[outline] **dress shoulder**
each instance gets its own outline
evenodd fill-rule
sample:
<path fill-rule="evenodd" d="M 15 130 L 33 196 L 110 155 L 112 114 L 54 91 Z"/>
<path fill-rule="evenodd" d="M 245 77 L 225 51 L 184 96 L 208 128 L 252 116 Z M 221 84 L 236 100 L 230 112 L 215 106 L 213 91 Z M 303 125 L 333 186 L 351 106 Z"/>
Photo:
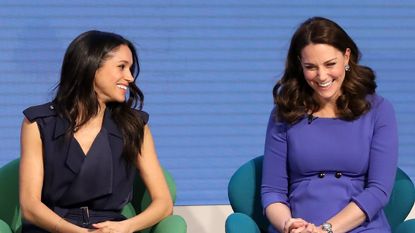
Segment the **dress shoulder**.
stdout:
<path fill-rule="evenodd" d="M 390 111 L 394 112 L 394 109 L 392 103 L 387 99 L 379 95 L 375 94 L 374 95 L 370 95 L 369 94 L 368 99 L 374 112 L 379 113 L 381 113 L 385 111 Z"/>
<path fill-rule="evenodd" d="M 149 120 L 149 114 L 147 112 L 140 110 L 136 109 L 133 109 L 134 113 L 141 119 L 143 120 L 145 124 L 147 124 Z"/>
<path fill-rule="evenodd" d="M 31 122 L 32 122 L 39 118 L 42 118 L 50 116 L 55 116 L 56 114 L 56 112 L 54 106 L 51 102 L 49 102 L 44 104 L 33 106 L 32 106 L 24 110 L 23 113 L 27 119 Z"/>

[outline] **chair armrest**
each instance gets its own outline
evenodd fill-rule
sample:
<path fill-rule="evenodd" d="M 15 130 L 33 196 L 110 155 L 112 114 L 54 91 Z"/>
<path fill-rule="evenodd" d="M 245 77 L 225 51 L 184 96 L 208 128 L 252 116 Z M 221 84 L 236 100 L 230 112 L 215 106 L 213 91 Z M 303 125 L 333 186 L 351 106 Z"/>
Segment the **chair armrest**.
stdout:
<path fill-rule="evenodd" d="M 0 232 L 3 233 L 13 233 L 11 229 L 7 223 L 0 219 Z"/>
<path fill-rule="evenodd" d="M 182 216 L 176 215 L 170 215 L 165 218 L 153 227 L 153 229 L 152 233 L 186 233 L 187 231 L 187 225 L 185 221 Z"/>
<path fill-rule="evenodd" d="M 233 213 L 227 217 L 225 224 L 225 232 L 228 233 L 262 233 L 253 219 L 247 215 L 242 213 Z"/>

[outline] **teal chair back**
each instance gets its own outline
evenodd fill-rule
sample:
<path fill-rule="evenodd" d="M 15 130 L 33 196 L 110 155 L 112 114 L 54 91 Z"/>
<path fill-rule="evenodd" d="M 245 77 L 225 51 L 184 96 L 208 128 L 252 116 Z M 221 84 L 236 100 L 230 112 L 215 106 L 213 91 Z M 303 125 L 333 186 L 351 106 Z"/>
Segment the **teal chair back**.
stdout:
<path fill-rule="evenodd" d="M 228 187 L 228 197 L 232 208 L 235 213 L 242 213 L 247 215 L 251 217 L 255 222 L 259 228 L 262 232 L 267 232 L 268 225 L 270 224 L 268 220 L 263 214 L 261 200 L 260 190 L 262 175 L 262 168 L 263 156 L 259 156 L 251 160 L 244 164 L 234 173 L 229 182 Z"/>
<path fill-rule="evenodd" d="M 394 187 L 389 200 L 389 203 L 385 206 L 384 211 L 387 217 L 393 232 L 395 232 L 395 230 L 406 218 L 411 210 L 415 200 L 415 191 L 414 184 L 406 173 L 399 168 L 397 170 Z M 414 233 L 415 229 L 412 229 Z"/>
<path fill-rule="evenodd" d="M 270 223 L 264 215 L 262 209 L 260 191 L 262 175 L 262 168 L 263 156 L 259 156 L 242 165 L 233 175 L 230 180 L 228 186 L 228 195 L 231 206 L 235 213 L 242 213 L 250 217 L 257 225 L 261 232 L 267 232 L 267 229 Z M 395 182 L 389 203 L 384 209 L 386 215 L 391 226 L 392 230 L 396 229 L 405 219 L 409 213 L 414 203 L 415 197 L 415 188 L 410 178 L 398 167 Z M 227 228 L 231 228 L 231 226 L 226 226 Z"/>
<path fill-rule="evenodd" d="M 21 219 L 19 203 L 18 184 L 18 177 L 19 163 L 20 159 L 15 159 L 4 166 L 0 168 L 0 185 L 1 189 L 0 194 L 0 233 L 20 233 L 21 227 Z M 123 208 L 122 214 L 128 218 L 132 217 L 141 212 L 151 203 L 151 198 L 142 181 L 136 174 L 133 190 L 133 196 L 132 201 Z M 187 229 L 187 225 L 184 219 L 181 216 L 173 215 L 168 217 L 153 227 L 140 231 L 142 233 L 162 233 L 167 232 L 186 233 Z M 176 185 L 171 175 L 167 170 L 163 169 L 164 174 L 174 203 L 175 202 L 176 196 Z"/>

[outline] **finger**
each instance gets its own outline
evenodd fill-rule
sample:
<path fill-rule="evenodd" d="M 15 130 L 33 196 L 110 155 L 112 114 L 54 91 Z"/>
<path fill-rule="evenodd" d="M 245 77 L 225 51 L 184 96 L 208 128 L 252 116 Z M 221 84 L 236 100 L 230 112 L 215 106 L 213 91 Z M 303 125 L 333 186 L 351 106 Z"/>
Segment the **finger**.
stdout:
<path fill-rule="evenodd" d="M 297 218 L 292 218 L 288 220 L 287 220 L 284 226 L 284 232 L 287 232 L 285 233 L 291 232 L 291 230 L 304 226 L 307 222 L 306 223 L 303 219 Z"/>
<path fill-rule="evenodd" d="M 319 231 L 318 227 L 317 226 L 313 224 L 313 231 L 314 233 L 318 233 Z"/>
<path fill-rule="evenodd" d="M 290 233 L 302 233 L 305 229 L 304 225 L 303 227 L 301 227 L 291 230 Z"/>
<path fill-rule="evenodd" d="M 113 233 L 114 232 L 111 228 L 107 227 L 102 228 L 100 230 L 104 233 Z"/>
<path fill-rule="evenodd" d="M 316 233 L 318 233 L 319 232 L 317 227 L 313 224 L 310 224 L 310 228 L 309 232 Z"/>
<path fill-rule="evenodd" d="M 305 219 L 299 218 L 291 218 L 296 221 L 305 222 L 305 223 L 308 221 L 303 220 Z"/>
<path fill-rule="evenodd" d="M 285 221 L 284 226 L 284 233 L 290 233 L 292 229 L 291 224 L 292 226 L 293 220 L 294 219 L 289 219 Z"/>
<path fill-rule="evenodd" d="M 292 223 L 292 219 L 287 219 L 284 223 L 283 232 L 286 233 L 290 233 L 290 227 Z"/>
<path fill-rule="evenodd" d="M 109 226 L 110 222 L 111 221 L 106 221 L 104 222 L 103 222 L 92 224 L 93 227 L 97 228 L 101 228 Z"/>
<path fill-rule="evenodd" d="M 310 232 L 311 233 L 315 232 L 315 229 L 314 224 L 308 224 L 306 228 L 306 232 Z"/>
<path fill-rule="evenodd" d="M 291 224 L 291 228 L 298 228 L 306 225 L 306 223 L 298 221 L 294 222 Z"/>
<path fill-rule="evenodd" d="M 101 224 L 97 224 L 99 223 L 95 224 L 92 224 L 92 228 L 93 227 L 96 229 L 100 229 L 104 227 L 106 227 Z"/>

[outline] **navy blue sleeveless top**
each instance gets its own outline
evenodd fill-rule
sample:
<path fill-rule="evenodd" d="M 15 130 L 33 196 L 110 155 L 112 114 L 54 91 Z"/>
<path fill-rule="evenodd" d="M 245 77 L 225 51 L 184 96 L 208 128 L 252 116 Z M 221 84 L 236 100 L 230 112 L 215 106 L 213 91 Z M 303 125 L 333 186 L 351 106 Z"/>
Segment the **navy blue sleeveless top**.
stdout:
<path fill-rule="evenodd" d="M 68 209 L 86 206 L 91 209 L 101 211 L 119 211 L 131 200 L 134 177 L 136 170 L 136 166 L 127 166 L 125 159 L 121 156 L 123 147 L 123 139 L 121 131 L 111 117 L 111 113 L 109 107 L 105 111 L 104 118 L 101 130 L 96 137 L 89 151 L 85 155 L 76 139 L 72 136 L 68 138 L 65 134 L 69 126 L 68 121 L 58 116 L 52 103 L 30 107 L 23 112 L 27 119 L 31 122 L 37 121 L 43 146 L 44 178 L 41 198 L 43 203 L 53 210 L 62 208 Z M 149 116 L 146 112 L 135 110 L 140 119 L 147 123 Z"/>

